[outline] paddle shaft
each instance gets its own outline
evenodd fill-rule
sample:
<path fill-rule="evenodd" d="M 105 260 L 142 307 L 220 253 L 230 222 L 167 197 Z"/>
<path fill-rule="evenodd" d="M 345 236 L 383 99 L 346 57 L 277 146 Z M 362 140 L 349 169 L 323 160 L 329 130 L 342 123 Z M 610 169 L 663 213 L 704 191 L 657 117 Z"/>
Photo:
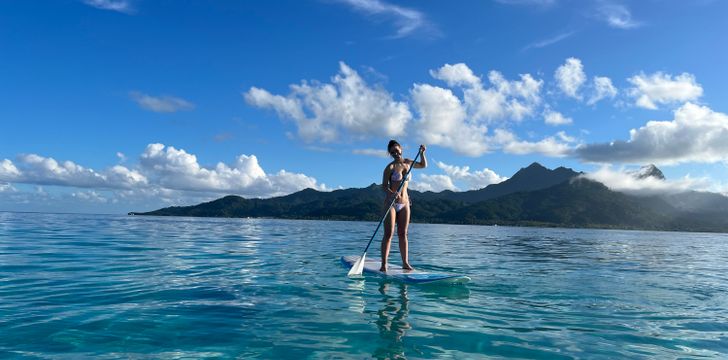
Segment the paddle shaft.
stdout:
<path fill-rule="evenodd" d="M 412 164 L 406 173 L 401 182 L 396 192 L 393 197 L 392 201 L 388 207 L 384 215 L 380 221 L 364 251 L 365 255 L 368 249 L 382 224 L 388 215 L 397 198 L 398 193 L 399 194 L 408 178 L 408 177 L 419 157 L 421 153 L 420 149 L 414 159 Z"/>

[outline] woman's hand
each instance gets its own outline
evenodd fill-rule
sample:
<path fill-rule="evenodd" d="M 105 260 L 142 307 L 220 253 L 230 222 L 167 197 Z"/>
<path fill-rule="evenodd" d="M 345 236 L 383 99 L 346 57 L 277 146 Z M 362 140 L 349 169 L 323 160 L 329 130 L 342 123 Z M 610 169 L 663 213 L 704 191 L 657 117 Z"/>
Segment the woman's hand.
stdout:
<path fill-rule="evenodd" d="M 422 154 L 423 153 L 426 151 L 426 146 L 423 144 L 421 144 L 419 148 L 419 150 Z"/>

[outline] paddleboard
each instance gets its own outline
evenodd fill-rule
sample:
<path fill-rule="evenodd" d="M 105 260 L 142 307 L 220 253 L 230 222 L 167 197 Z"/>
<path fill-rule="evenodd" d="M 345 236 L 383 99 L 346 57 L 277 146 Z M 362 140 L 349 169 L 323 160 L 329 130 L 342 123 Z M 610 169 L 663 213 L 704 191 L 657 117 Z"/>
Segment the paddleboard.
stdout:
<path fill-rule="evenodd" d="M 427 283 L 440 284 L 457 284 L 466 283 L 470 281 L 469 277 L 463 275 L 448 273 L 424 271 L 420 270 L 405 270 L 397 266 L 389 266 L 386 272 L 379 271 L 381 264 L 380 260 L 365 258 L 363 270 L 365 273 L 376 274 L 386 278 L 401 281 L 406 283 L 429 284 Z M 359 260 L 360 256 L 343 256 L 341 259 L 342 263 L 349 268 L 354 265 L 355 262 Z"/>

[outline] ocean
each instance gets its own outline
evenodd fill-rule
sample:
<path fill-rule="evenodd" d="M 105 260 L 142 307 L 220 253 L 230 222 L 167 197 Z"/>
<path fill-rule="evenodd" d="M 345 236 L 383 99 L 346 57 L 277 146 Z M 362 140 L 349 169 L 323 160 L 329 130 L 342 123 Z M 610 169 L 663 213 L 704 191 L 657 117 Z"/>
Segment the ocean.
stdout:
<path fill-rule="evenodd" d="M 356 222 L 154 217 L 0 212 L 0 358 L 5 359 L 458 359 L 689 359 L 728 358 L 728 234 L 410 224 L 410 260 L 416 268 L 465 274 L 473 279 L 466 285 L 448 286 L 407 285 L 372 276 L 351 280 L 339 260 L 342 255 L 360 255 L 377 223 Z M 367 257 L 379 257 L 379 243 L 376 239 Z M 390 262 L 400 263 L 395 237 Z"/>

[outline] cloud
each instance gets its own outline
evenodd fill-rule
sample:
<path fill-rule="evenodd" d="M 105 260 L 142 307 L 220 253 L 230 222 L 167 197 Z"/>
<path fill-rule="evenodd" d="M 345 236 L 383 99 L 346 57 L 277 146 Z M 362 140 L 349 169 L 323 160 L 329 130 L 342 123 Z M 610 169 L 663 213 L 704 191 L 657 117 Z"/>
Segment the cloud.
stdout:
<path fill-rule="evenodd" d="M 504 152 L 512 154 L 522 155 L 535 153 L 553 157 L 564 157 L 570 155 L 574 149 L 569 145 L 567 140 L 573 140 L 562 132 L 558 133 L 556 137 L 552 136 L 543 139 L 537 142 L 531 142 L 518 139 L 516 135 L 509 131 L 504 129 L 496 129 L 493 141 L 498 143 Z"/>
<path fill-rule="evenodd" d="M 584 73 L 583 66 L 580 59 L 571 57 L 567 59 L 565 64 L 561 65 L 555 72 L 554 76 L 561 91 L 568 96 L 577 99 L 581 99 L 581 95 L 578 93 L 580 88 L 586 80 L 586 74 Z"/>
<path fill-rule="evenodd" d="M 263 197 L 284 195 L 307 188 L 325 190 L 325 185 L 318 185 L 316 179 L 302 174 L 291 173 L 283 170 L 273 174 L 267 174 L 259 164 L 256 155 L 240 155 L 233 164 L 229 165 L 219 161 L 214 167 L 208 168 L 203 167 L 199 164 L 195 155 L 188 153 L 184 150 L 158 143 L 147 146 L 140 159 L 140 165 L 143 172 L 148 175 L 152 182 L 162 187 L 175 190 L 226 193 L 236 193 L 244 196 Z"/>
<path fill-rule="evenodd" d="M 529 44 L 522 49 L 522 51 L 526 51 L 535 48 L 543 48 L 555 44 L 564 40 L 570 37 L 577 32 L 571 31 L 570 32 L 566 32 L 558 34 L 552 37 L 539 41 Z"/>
<path fill-rule="evenodd" d="M 19 156 L 17 164 L 7 159 L 0 161 L 0 184 L 13 183 L 56 186 L 93 189 L 91 191 L 114 191 L 118 194 L 131 197 L 141 194 L 179 194 L 193 192 L 209 194 L 231 193 L 251 197 L 267 197 L 284 195 L 307 188 L 327 190 L 325 184 L 318 184 L 316 179 L 305 175 L 281 170 L 275 173 L 266 173 L 260 165 L 255 155 L 241 155 L 230 165 L 220 162 L 213 167 L 204 167 L 199 164 L 196 156 L 183 150 L 161 144 L 149 144 L 141 156 L 138 170 L 118 165 L 100 172 L 77 164 L 71 161 L 59 162 L 52 158 L 32 154 Z M 77 192 L 76 199 L 91 199 L 91 192 Z"/>
<path fill-rule="evenodd" d="M 613 85 L 611 79 L 607 77 L 601 77 L 595 76 L 593 79 L 593 94 L 587 102 L 588 105 L 593 105 L 603 99 L 608 98 L 613 99 L 617 95 L 618 91 Z"/>
<path fill-rule="evenodd" d="M 412 100 L 419 115 L 416 125 L 418 136 L 424 143 L 443 146 L 469 156 L 477 156 L 489 151 L 486 141 L 487 127 L 468 118 L 464 107 L 460 100 L 450 90 L 426 84 L 416 84 L 411 91 Z"/>
<path fill-rule="evenodd" d="M 416 177 L 409 186 L 411 189 L 423 192 L 428 191 L 436 192 L 440 192 L 444 190 L 457 191 L 457 188 L 450 177 L 446 175 L 437 175 L 421 174 L 416 176 Z"/>
<path fill-rule="evenodd" d="M 441 169 L 452 179 L 465 182 L 467 186 L 467 190 L 481 189 L 491 184 L 495 184 L 507 180 L 507 177 L 503 177 L 499 175 L 494 171 L 488 168 L 485 168 L 481 170 L 471 171 L 469 166 L 462 166 L 462 167 L 451 165 L 438 161 L 436 163 L 437 167 Z"/>
<path fill-rule="evenodd" d="M 129 14 L 135 13 L 131 5 L 129 1 L 123 0 L 83 0 L 84 4 L 94 7 L 98 9 L 114 11 Z"/>
<path fill-rule="evenodd" d="M 612 3 L 604 3 L 598 7 L 598 16 L 611 27 L 621 29 L 632 29 L 640 26 L 641 24 L 633 19 L 630 11 L 626 6 Z"/>
<path fill-rule="evenodd" d="M 370 87 L 356 72 L 344 63 L 340 62 L 340 72 L 327 84 L 303 82 L 299 85 L 290 85 L 291 92 L 288 96 L 274 95 L 263 89 L 253 87 L 243 95 L 247 103 L 253 106 L 275 110 L 280 117 L 292 119 L 298 127 L 298 136 L 307 142 L 320 141 L 325 143 L 339 141 L 342 135 L 363 138 L 374 136 L 395 137 L 403 134 L 407 123 L 412 118 L 407 103 L 393 100 L 392 95 L 383 89 Z"/>
<path fill-rule="evenodd" d="M 544 119 L 546 124 L 555 126 L 573 124 L 573 119 L 564 116 L 560 113 L 552 110 L 548 108 L 544 113 Z"/>
<path fill-rule="evenodd" d="M 431 70 L 430 74 L 435 78 L 443 81 L 451 87 L 460 87 L 463 92 L 463 102 L 466 107 L 467 116 L 474 121 L 514 120 L 519 121 L 534 114 L 537 106 L 541 104 L 540 92 L 544 81 L 535 79 L 529 74 L 520 74 L 520 80 L 507 80 L 499 71 L 489 71 L 488 80 L 491 86 L 486 88 L 480 77 L 475 75 L 466 64 L 461 63 L 453 65 L 447 64 L 436 70 Z"/>
<path fill-rule="evenodd" d="M 555 4 L 558 0 L 494 0 L 494 1 L 502 4 L 511 5 L 537 6 L 542 7 L 547 7 Z"/>
<path fill-rule="evenodd" d="M 714 111 L 707 107 L 687 102 L 674 112 L 674 119 L 669 121 L 650 121 L 644 126 L 630 131 L 630 139 L 626 141 L 620 140 L 607 143 L 584 145 L 576 149 L 575 154 L 584 161 L 599 163 L 619 163 L 642 164 L 646 163 L 665 164 L 674 164 L 690 162 L 705 163 L 728 162 L 728 115 Z"/>
<path fill-rule="evenodd" d="M 118 165 L 100 173 L 77 164 L 71 161 L 59 162 L 52 158 L 33 154 L 19 155 L 17 166 L 7 159 L 0 162 L 0 181 L 42 185 L 52 185 L 88 188 L 125 189 L 147 184 L 147 180 L 145 176 L 134 170 Z"/>
<path fill-rule="evenodd" d="M 645 195 L 672 193 L 679 193 L 693 190 L 698 191 L 705 191 L 711 188 L 713 184 L 708 178 L 691 178 L 689 175 L 677 180 L 666 180 L 653 177 L 638 178 L 632 173 L 626 169 L 615 170 L 610 166 L 604 166 L 594 172 L 581 175 L 580 176 L 588 179 L 600 182 L 615 191 Z"/>
<path fill-rule="evenodd" d="M 165 96 L 155 97 L 135 91 L 130 92 L 130 96 L 140 107 L 154 112 L 165 113 L 171 113 L 181 111 L 188 111 L 194 109 L 195 105 L 188 101 L 177 97 L 169 96 Z"/>
<path fill-rule="evenodd" d="M 387 151 L 383 150 L 373 149 L 356 149 L 352 150 L 353 154 L 370 156 L 382 158 L 389 158 L 390 155 L 389 155 Z"/>
<path fill-rule="evenodd" d="M 701 85 L 696 82 L 695 78 L 692 74 L 686 73 L 674 77 L 671 75 L 658 72 L 651 75 L 646 75 L 642 73 L 627 79 L 634 86 L 628 90 L 629 95 L 636 98 L 636 105 L 643 108 L 656 110 L 659 104 L 670 104 L 696 100 L 702 96 L 703 92 Z"/>
<path fill-rule="evenodd" d="M 340 2 L 348 5 L 355 10 L 377 18 L 381 17 L 391 20 L 397 29 L 396 34 L 392 37 L 399 38 L 410 36 L 419 31 L 424 31 L 433 34 L 438 34 L 437 29 L 430 23 L 422 12 L 413 9 L 391 4 L 380 0 L 337 0 Z"/>

